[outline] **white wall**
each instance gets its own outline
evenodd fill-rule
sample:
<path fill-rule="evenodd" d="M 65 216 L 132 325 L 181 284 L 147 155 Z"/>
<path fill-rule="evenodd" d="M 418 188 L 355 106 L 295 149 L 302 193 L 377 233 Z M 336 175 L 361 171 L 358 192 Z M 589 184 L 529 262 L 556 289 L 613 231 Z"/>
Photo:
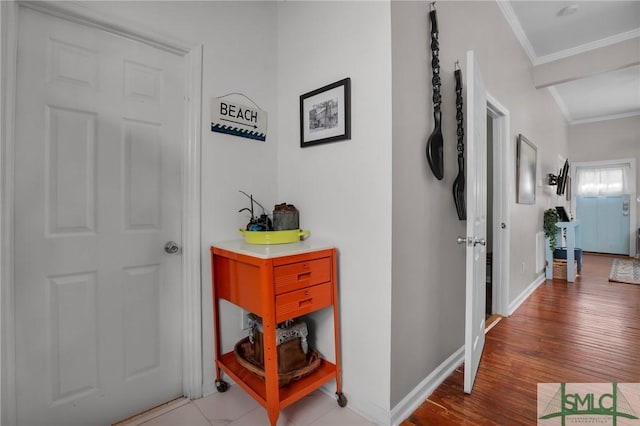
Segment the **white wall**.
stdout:
<path fill-rule="evenodd" d="M 431 75 L 429 41 L 428 2 L 393 1 L 392 6 L 393 95 L 393 276 L 391 342 L 391 407 L 395 406 L 464 343 L 465 263 L 465 248 L 456 244 L 456 236 L 465 235 L 465 222 L 458 221 L 452 196 L 452 187 L 457 171 L 456 155 L 454 62 L 458 59 L 466 75 L 465 55 L 467 50 L 474 50 L 489 93 L 510 112 L 510 141 L 514 155 L 517 134 L 522 133 L 537 146 L 539 179 L 554 169 L 558 154 L 567 155 L 567 124 L 548 91 L 535 89 L 532 80 L 532 66 L 494 1 L 438 2 L 436 6 L 438 15 L 443 102 L 445 153 L 445 178 L 439 182 L 433 177 L 425 158 L 426 139 L 433 128 L 431 100 Z M 511 194 L 509 227 L 511 231 L 509 297 L 512 303 L 541 275 L 535 269 L 535 233 L 542 228 L 542 214 L 549 201 L 538 186 L 536 205 L 515 205 L 515 194 Z"/>
<path fill-rule="evenodd" d="M 311 230 L 311 237 L 332 241 L 339 249 L 339 266 L 343 367 L 343 389 L 349 400 L 349 407 L 384 423 L 389 411 L 389 355 L 391 180 L 391 84 L 389 3 L 383 2 L 90 2 L 91 7 L 151 30 L 204 45 L 202 184 L 203 339 L 205 391 L 213 389 L 213 350 L 211 322 L 209 244 L 216 241 L 239 238 L 235 230 L 246 223 L 247 217 L 236 212 L 249 203 L 237 190 L 249 191 L 268 209 L 278 202 L 291 202 L 300 210 L 301 226 Z M 352 140 L 302 149 L 299 145 L 299 98 L 300 94 L 349 76 L 352 82 Z M 262 143 L 210 132 L 210 98 L 238 91 L 245 93 L 270 114 L 267 142 Z M 330 309 L 314 314 L 318 349 L 329 358 L 333 358 L 333 333 Z M 228 351 L 240 337 L 240 314 L 225 304 L 223 312 L 223 345 Z"/>
<path fill-rule="evenodd" d="M 333 242 L 338 247 L 342 345 L 343 389 L 348 398 L 350 407 L 383 424 L 388 420 L 389 402 L 391 258 L 391 90 L 390 9 L 388 2 L 279 2 L 278 7 L 278 93 L 279 100 L 278 189 L 279 201 L 293 203 L 300 210 L 301 226 L 311 230 L 311 238 L 323 238 Z M 352 121 L 352 140 L 300 148 L 299 133 L 299 95 L 347 77 L 351 77 Z M 328 310 L 317 317 L 328 321 L 318 321 L 317 342 L 320 351 L 332 356 L 332 323 Z"/>
<path fill-rule="evenodd" d="M 428 3 L 406 2 L 326 2 L 86 2 L 87 7 L 121 19 L 125 23 L 203 46 L 202 201 L 203 340 L 205 389 L 214 389 L 209 246 L 214 241 L 238 238 L 236 231 L 248 219 L 237 211 L 248 204 L 240 189 L 254 194 L 266 207 L 285 201 L 295 204 L 301 212 L 301 223 L 314 237 L 329 240 L 338 246 L 344 389 L 351 407 L 384 425 L 391 409 L 462 343 L 464 320 L 464 253 L 455 243 L 456 236 L 464 233 L 464 224 L 456 219 L 451 193 L 455 167 L 453 60 L 463 59 L 466 49 L 475 49 L 490 93 L 511 111 L 512 143 L 520 131 L 538 146 L 539 176 L 546 174 L 558 155 L 567 151 L 566 125 L 547 91 L 534 91 L 531 81 L 531 67 L 494 2 L 439 2 L 445 125 L 445 180 L 437 183 L 429 172 L 424 155 L 425 139 L 432 128 L 427 47 Z M 347 76 L 352 80 L 352 140 L 301 149 L 299 145 L 299 95 Z M 210 99 L 231 92 L 244 92 L 269 113 L 269 130 L 266 144 L 210 132 Z M 542 213 L 547 201 L 540 193 L 537 206 L 511 205 L 511 296 L 512 300 L 537 277 L 530 267 L 522 274 L 520 263 L 535 264 L 535 231 L 542 228 Z M 333 337 L 328 309 L 316 315 L 318 349 L 330 358 Z M 223 314 L 225 351 L 241 337 L 239 313 L 226 308 Z"/>
<path fill-rule="evenodd" d="M 203 367 L 205 392 L 212 392 L 215 378 L 211 300 L 211 278 L 209 246 L 213 242 L 240 238 L 236 229 L 246 226 L 248 216 L 237 211 L 249 205 L 249 200 L 237 190 L 243 190 L 251 194 L 267 208 L 275 204 L 277 192 L 278 145 L 277 64 L 277 18 L 275 4 L 271 2 L 186 2 L 143 1 L 139 2 L 87 2 L 86 6 L 117 18 L 123 22 L 192 44 L 203 44 L 202 175 L 202 284 L 203 310 Z M 269 127 L 266 143 L 210 132 L 211 99 L 232 92 L 241 92 L 253 99 L 262 109 L 268 112 Z M 238 310 L 223 302 L 222 311 L 222 333 L 224 350 L 229 351 L 242 336 L 240 329 L 241 316 Z"/>

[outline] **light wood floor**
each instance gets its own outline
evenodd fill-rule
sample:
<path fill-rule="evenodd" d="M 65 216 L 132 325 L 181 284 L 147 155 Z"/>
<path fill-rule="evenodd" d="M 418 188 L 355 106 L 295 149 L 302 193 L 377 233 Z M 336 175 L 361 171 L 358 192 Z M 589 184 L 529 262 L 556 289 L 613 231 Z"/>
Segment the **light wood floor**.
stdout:
<path fill-rule="evenodd" d="M 472 394 L 463 394 L 463 366 L 459 367 L 401 426 L 446 425 L 535 425 L 537 383 L 581 382 L 585 383 L 640 382 L 640 285 L 613 283 L 608 281 L 613 256 L 584 254 L 582 273 L 575 283 L 556 280 L 544 282 L 513 315 L 503 319 L 487 333 L 484 352 Z"/>

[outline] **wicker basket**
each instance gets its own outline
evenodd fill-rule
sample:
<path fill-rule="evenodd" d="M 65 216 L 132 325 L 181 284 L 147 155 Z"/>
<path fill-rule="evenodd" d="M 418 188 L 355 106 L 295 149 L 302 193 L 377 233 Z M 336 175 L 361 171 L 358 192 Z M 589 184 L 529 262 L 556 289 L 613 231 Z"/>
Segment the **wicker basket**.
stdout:
<path fill-rule="evenodd" d="M 234 355 L 239 364 L 257 376 L 264 380 L 265 376 L 264 368 L 261 361 L 256 360 L 256 354 L 253 353 L 256 346 L 249 341 L 249 336 L 237 342 L 234 348 Z M 317 351 L 310 348 L 307 355 L 306 365 L 300 368 L 286 372 L 279 372 L 279 386 L 283 387 L 306 376 L 316 370 L 320 365 L 322 361 Z"/>
<path fill-rule="evenodd" d="M 567 260 L 561 259 L 553 259 L 553 279 L 567 280 Z M 576 276 L 578 276 L 577 269 L 577 262 L 578 261 L 574 260 L 574 271 L 576 272 Z"/>

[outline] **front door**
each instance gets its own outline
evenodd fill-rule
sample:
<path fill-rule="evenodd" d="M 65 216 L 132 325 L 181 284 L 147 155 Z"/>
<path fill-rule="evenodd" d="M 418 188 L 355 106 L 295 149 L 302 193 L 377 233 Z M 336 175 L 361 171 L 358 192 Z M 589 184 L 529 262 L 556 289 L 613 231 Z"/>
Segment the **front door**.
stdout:
<path fill-rule="evenodd" d="M 630 195 L 599 195 L 597 196 L 576 196 L 576 216 L 580 223 L 580 228 L 582 235 L 582 247 L 583 251 L 624 255 L 629 255 L 630 247 L 630 228 L 629 224 L 630 204 Z"/>
<path fill-rule="evenodd" d="M 23 7 L 19 9 L 15 157 L 15 345 L 17 416 L 19 425 L 106 425 L 182 394 L 181 315 L 181 256 L 164 251 L 165 241 L 181 239 L 181 182 L 184 75 L 183 58 L 139 42 Z"/>
<path fill-rule="evenodd" d="M 471 393 L 484 347 L 485 327 L 486 276 L 487 194 L 487 98 L 485 86 L 473 51 L 467 51 L 466 85 L 467 171 L 466 199 L 467 207 L 466 264 L 465 348 L 464 383 L 464 392 Z"/>

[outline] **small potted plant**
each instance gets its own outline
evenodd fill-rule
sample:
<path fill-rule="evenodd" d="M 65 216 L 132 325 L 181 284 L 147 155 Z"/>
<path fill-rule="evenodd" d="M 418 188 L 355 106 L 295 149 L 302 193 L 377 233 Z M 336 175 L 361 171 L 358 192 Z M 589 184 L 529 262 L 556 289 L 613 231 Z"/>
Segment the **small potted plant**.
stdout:
<path fill-rule="evenodd" d="M 557 237 L 558 229 L 555 225 L 559 220 L 559 216 L 556 209 L 548 209 L 544 211 L 544 215 L 543 228 L 545 236 L 549 241 L 550 248 L 552 253 L 557 247 Z"/>

